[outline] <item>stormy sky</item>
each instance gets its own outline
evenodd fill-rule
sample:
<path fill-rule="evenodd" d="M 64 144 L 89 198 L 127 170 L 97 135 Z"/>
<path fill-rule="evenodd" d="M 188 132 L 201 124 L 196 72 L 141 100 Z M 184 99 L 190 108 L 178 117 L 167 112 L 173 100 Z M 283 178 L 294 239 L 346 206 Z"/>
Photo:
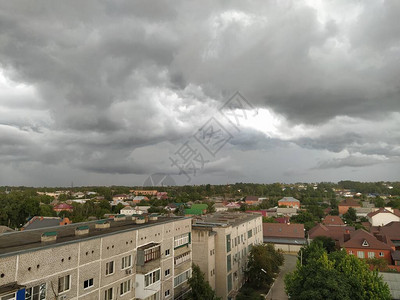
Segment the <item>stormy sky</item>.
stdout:
<path fill-rule="evenodd" d="M 400 1 L 353 0 L 311 1 L 147 1 L 12 1 L 0 0 L 0 185 L 56 186 L 83 185 L 141 185 L 152 174 L 170 174 L 177 184 L 222 184 L 236 182 L 304 182 L 337 181 L 347 179 L 364 181 L 399 180 L 400 170 L 400 7 Z"/>

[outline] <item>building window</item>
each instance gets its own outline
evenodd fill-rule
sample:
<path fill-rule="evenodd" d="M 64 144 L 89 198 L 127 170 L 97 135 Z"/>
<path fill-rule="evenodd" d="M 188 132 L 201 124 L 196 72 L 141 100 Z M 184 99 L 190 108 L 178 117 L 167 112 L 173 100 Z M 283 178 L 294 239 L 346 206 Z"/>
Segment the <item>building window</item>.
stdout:
<path fill-rule="evenodd" d="M 227 252 L 230 252 L 231 250 L 231 235 L 229 234 L 227 235 L 226 236 L 226 244 Z"/>
<path fill-rule="evenodd" d="M 127 280 L 127 281 L 121 283 L 120 286 L 120 295 L 123 295 L 129 292 L 130 292 L 131 288 L 131 280 Z"/>
<path fill-rule="evenodd" d="M 145 263 L 156 259 L 160 258 L 160 247 L 158 244 L 157 246 L 149 248 L 144 250 L 144 253 Z"/>
<path fill-rule="evenodd" d="M 248 233 L 248 238 L 251 238 L 253 234 L 252 235 L 252 230 L 249 230 Z"/>
<path fill-rule="evenodd" d="M 106 263 L 106 275 L 110 275 L 114 273 L 114 261 L 113 261 Z"/>
<path fill-rule="evenodd" d="M 351 250 L 349 250 L 348 254 L 351 255 L 353 255 L 353 251 Z"/>
<path fill-rule="evenodd" d="M 0 297 L 0 300 L 16 300 L 16 293 L 10 293 L 12 294 L 8 294 Z"/>
<path fill-rule="evenodd" d="M 190 243 L 190 233 L 186 233 L 175 237 L 174 240 L 174 248 L 177 248 L 186 245 Z"/>
<path fill-rule="evenodd" d="M 357 251 L 357 257 L 360 258 L 365 258 L 364 251 Z"/>
<path fill-rule="evenodd" d="M 27 288 L 25 294 L 25 299 L 28 300 L 42 300 L 46 298 L 46 283 L 45 283 L 29 288 Z"/>
<path fill-rule="evenodd" d="M 187 281 L 191 276 L 191 269 L 188 269 L 188 270 L 180 274 L 174 278 L 174 287 L 176 287 L 181 284 Z"/>
<path fill-rule="evenodd" d="M 189 260 L 190 260 L 191 256 L 191 252 L 189 251 L 187 252 L 186 252 L 176 257 L 175 256 L 174 262 L 175 266 L 185 262 Z"/>
<path fill-rule="evenodd" d="M 61 277 L 58 280 L 58 293 L 61 293 L 69 290 L 70 288 L 70 275 L 65 275 L 67 276 Z"/>
<path fill-rule="evenodd" d="M 384 256 L 384 253 L 383 252 L 379 252 L 379 256 L 382 257 Z"/>
<path fill-rule="evenodd" d="M 165 277 L 169 276 L 170 274 L 170 269 L 166 269 L 168 270 L 165 270 Z"/>
<path fill-rule="evenodd" d="M 152 272 L 151 272 L 145 275 L 145 287 L 149 286 L 150 285 L 155 283 L 160 280 L 160 269 L 157 270 Z"/>
<path fill-rule="evenodd" d="M 362 244 L 362 246 L 367 247 L 369 246 L 369 244 L 365 239 Z"/>
<path fill-rule="evenodd" d="M 229 272 L 231 269 L 231 255 L 230 253 L 227 257 L 227 271 Z"/>
<path fill-rule="evenodd" d="M 94 284 L 93 278 L 89 279 L 84 281 L 84 289 L 86 289 L 92 287 Z"/>
<path fill-rule="evenodd" d="M 165 256 L 169 256 L 170 254 L 170 249 L 166 249 L 168 250 L 165 250 Z"/>
<path fill-rule="evenodd" d="M 170 289 L 166 290 L 164 294 L 166 296 L 164 297 L 169 297 L 170 295 L 170 290 L 168 290 Z"/>
<path fill-rule="evenodd" d="M 132 255 L 128 255 L 130 256 L 123 257 L 122 260 L 122 269 L 130 268 L 132 265 Z"/>
<path fill-rule="evenodd" d="M 113 288 L 108 288 L 110 289 L 105 290 L 105 295 L 104 300 L 113 300 Z"/>
<path fill-rule="evenodd" d="M 227 282 L 228 290 L 228 294 L 232 289 L 232 274 L 229 274 L 227 277 Z"/>
<path fill-rule="evenodd" d="M 374 258 L 375 257 L 375 253 L 373 252 L 368 252 L 368 258 Z"/>

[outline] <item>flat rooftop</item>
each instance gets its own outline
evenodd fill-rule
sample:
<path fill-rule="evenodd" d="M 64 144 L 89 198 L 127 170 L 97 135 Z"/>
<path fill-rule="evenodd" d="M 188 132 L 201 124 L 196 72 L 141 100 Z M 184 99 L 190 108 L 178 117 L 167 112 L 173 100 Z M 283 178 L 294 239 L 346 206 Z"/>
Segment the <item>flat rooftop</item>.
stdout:
<path fill-rule="evenodd" d="M 106 221 L 110 223 L 110 228 L 96 229 L 95 225 L 99 220 L 79 223 L 75 223 L 67 225 L 50 227 L 31 230 L 6 233 L 0 235 L 0 257 L 8 256 L 48 248 L 65 244 L 75 243 L 83 241 L 110 235 L 121 232 L 125 232 L 139 229 L 190 218 L 184 217 L 160 217 L 156 220 L 150 220 L 143 224 L 136 224 L 136 221 L 127 216 L 126 220 L 116 221 L 112 219 L 101 220 L 102 221 Z M 41 235 L 46 232 L 57 232 L 57 239 L 53 242 L 41 242 Z M 84 235 L 75 235 L 75 228 L 86 226 L 89 228 L 89 233 Z"/>
<path fill-rule="evenodd" d="M 219 212 L 194 218 L 194 223 L 191 225 L 200 227 L 203 226 L 213 227 L 224 226 L 236 226 L 254 219 L 258 218 L 262 216 L 260 213 L 255 213 L 233 212 Z"/>

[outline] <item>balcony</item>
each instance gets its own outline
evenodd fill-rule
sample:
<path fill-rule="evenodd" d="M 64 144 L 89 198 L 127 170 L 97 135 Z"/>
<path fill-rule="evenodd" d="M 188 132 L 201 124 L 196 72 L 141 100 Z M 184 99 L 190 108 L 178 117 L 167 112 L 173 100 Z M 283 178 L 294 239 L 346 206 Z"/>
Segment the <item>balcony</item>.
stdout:
<path fill-rule="evenodd" d="M 150 243 L 148 244 L 138 248 L 137 251 L 137 264 L 136 262 L 137 267 L 136 272 L 142 274 L 146 274 L 150 271 L 154 269 L 159 268 L 160 266 L 161 249 L 160 244 L 156 243 Z"/>

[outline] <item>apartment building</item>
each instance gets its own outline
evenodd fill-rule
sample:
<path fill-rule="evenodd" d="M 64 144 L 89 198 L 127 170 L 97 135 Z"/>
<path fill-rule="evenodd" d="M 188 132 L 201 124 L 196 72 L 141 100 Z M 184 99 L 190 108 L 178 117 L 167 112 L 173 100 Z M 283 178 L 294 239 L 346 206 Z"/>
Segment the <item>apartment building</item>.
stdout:
<path fill-rule="evenodd" d="M 247 261 L 247 257 L 252 246 L 263 242 L 262 219 L 262 215 L 258 214 L 234 212 L 221 212 L 196 218 L 192 225 L 192 233 L 193 263 L 197 264 L 204 273 L 206 279 L 219 297 L 223 299 L 235 299 L 238 291 L 245 282 L 245 272 Z"/>
<path fill-rule="evenodd" d="M 188 291 L 187 279 L 191 276 L 191 219 L 182 217 L 160 217 L 153 215 L 128 217 L 120 215 L 111 220 L 103 220 L 35 230 L 0 234 L 0 300 L 73 299 L 97 300 L 132 299 L 155 300 L 160 299 L 182 299 Z"/>

